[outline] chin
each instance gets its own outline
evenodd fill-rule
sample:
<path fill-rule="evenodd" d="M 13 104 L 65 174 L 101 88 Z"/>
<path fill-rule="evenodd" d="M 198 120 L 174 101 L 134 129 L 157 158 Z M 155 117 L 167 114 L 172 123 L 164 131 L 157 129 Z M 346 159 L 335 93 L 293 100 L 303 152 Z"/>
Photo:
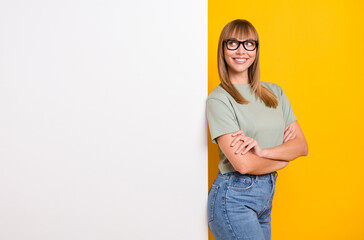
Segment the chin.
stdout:
<path fill-rule="evenodd" d="M 234 69 L 232 70 L 236 73 L 242 73 L 249 70 L 247 69 L 249 68 L 244 68 L 246 69 Z"/>

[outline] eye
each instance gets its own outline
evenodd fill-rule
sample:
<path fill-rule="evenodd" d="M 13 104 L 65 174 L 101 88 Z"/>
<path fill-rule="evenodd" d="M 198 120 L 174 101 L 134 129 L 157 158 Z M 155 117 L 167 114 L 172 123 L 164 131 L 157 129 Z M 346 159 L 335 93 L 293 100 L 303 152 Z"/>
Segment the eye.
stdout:
<path fill-rule="evenodd" d="M 244 45 L 245 49 L 251 51 L 255 49 L 256 47 L 256 42 L 252 40 L 249 40 L 245 42 Z"/>
<path fill-rule="evenodd" d="M 232 47 L 236 47 L 238 43 L 238 42 L 234 40 L 230 40 L 227 42 L 228 46 Z"/>
<path fill-rule="evenodd" d="M 252 41 L 247 41 L 246 44 L 248 46 L 254 46 L 255 43 Z"/>

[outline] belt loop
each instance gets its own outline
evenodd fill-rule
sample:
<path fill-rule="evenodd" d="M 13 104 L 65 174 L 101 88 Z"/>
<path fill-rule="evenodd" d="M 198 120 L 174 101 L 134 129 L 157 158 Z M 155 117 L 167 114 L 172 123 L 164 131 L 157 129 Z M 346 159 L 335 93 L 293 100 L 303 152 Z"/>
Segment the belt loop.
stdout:
<path fill-rule="evenodd" d="M 275 171 L 273 176 L 272 174 L 273 179 L 271 179 L 275 181 L 277 177 L 278 173 L 276 172 Z"/>

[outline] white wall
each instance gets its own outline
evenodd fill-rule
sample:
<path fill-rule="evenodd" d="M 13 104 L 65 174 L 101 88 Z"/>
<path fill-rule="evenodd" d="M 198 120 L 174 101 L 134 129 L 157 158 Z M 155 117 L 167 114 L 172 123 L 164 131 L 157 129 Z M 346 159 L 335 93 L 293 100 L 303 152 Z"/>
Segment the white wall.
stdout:
<path fill-rule="evenodd" d="M 207 1 L 183 0 L 128 1 L 96 0 L 89 1 L 73 0 L 51 1 L 1 0 L 0 8 L 0 239 L 9 240 L 108 239 L 170 239 L 196 240 L 207 239 L 207 148 L 205 110 L 205 101 L 207 94 Z"/>

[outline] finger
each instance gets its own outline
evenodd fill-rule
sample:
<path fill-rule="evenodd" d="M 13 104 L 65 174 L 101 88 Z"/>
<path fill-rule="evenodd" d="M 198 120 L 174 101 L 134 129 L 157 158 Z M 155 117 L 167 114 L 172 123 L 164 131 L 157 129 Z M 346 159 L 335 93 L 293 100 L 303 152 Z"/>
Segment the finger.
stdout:
<path fill-rule="evenodd" d="M 288 131 L 284 133 L 284 139 L 286 139 L 289 134 L 293 134 L 291 133 L 295 131 L 294 129 L 289 129 Z"/>
<path fill-rule="evenodd" d="M 288 136 L 289 136 L 290 132 L 288 130 L 284 135 L 283 139 L 285 140 L 283 141 L 286 141 Z"/>
<path fill-rule="evenodd" d="M 231 144 L 231 146 L 235 146 L 235 144 L 241 140 L 242 136 L 240 135 L 239 135 L 235 137 Z"/>
<path fill-rule="evenodd" d="M 243 130 L 239 130 L 235 132 L 232 134 L 233 137 L 237 135 L 241 134 L 245 135 Z"/>
<path fill-rule="evenodd" d="M 288 134 L 284 140 L 286 142 L 294 138 L 293 135 L 296 133 L 292 132 L 289 134 Z"/>
<path fill-rule="evenodd" d="M 284 136 L 284 140 L 282 141 L 287 142 L 289 140 L 288 136 L 289 138 L 289 134 L 287 134 Z"/>
<path fill-rule="evenodd" d="M 292 136 L 295 136 L 295 131 L 293 130 L 289 135 L 288 137 L 287 135 L 287 141 L 293 139 L 294 137 Z"/>
<path fill-rule="evenodd" d="M 287 137 L 288 135 L 288 132 L 285 132 L 283 138 L 284 141 Z"/>
<path fill-rule="evenodd" d="M 289 128 L 289 126 L 285 128 L 284 132 L 288 132 L 287 131 Z"/>
<path fill-rule="evenodd" d="M 245 133 L 241 130 L 239 130 L 235 132 L 231 135 L 233 136 L 236 136 L 242 134 L 243 134 Z"/>
<path fill-rule="evenodd" d="M 285 132 L 291 129 L 291 125 L 290 125 L 286 127 L 284 132 Z"/>
<path fill-rule="evenodd" d="M 249 151 L 251 151 L 249 150 L 256 146 L 256 141 L 253 141 L 253 142 L 246 147 L 246 149 L 240 154 L 244 154 L 248 152 Z"/>
<path fill-rule="evenodd" d="M 246 136 L 242 136 L 244 137 L 241 137 L 241 140 L 244 142 L 250 142 L 255 140 L 251 138 Z"/>
<path fill-rule="evenodd" d="M 290 135 L 289 140 L 290 140 L 295 138 L 295 130 L 293 129 Z"/>
<path fill-rule="evenodd" d="M 235 153 L 238 154 L 240 152 L 248 145 L 252 142 L 252 139 L 247 139 L 244 141 L 245 142 L 241 144 L 238 148 Z"/>
<path fill-rule="evenodd" d="M 246 146 L 246 142 L 243 143 L 239 146 L 235 152 L 235 154 L 237 154 L 241 152 L 245 147 Z"/>
<path fill-rule="evenodd" d="M 289 135 L 288 131 L 287 133 L 285 133 L 283 138 L 283 142 L 286 142 L 287 140 L 287 138 Z"/>
<path fill-rule="evenodd" d="M 285 134 L 287 134 L 293 130 L 290 126 L 288 127 L 287 128 L 285 132 Z"/>
<path fill-rule="evenodd" d="M 246 145 L 245 142 L 243 143 L 236 149 L 235 154 L 236 154 L 240 153 L 245 146 Z"/>

